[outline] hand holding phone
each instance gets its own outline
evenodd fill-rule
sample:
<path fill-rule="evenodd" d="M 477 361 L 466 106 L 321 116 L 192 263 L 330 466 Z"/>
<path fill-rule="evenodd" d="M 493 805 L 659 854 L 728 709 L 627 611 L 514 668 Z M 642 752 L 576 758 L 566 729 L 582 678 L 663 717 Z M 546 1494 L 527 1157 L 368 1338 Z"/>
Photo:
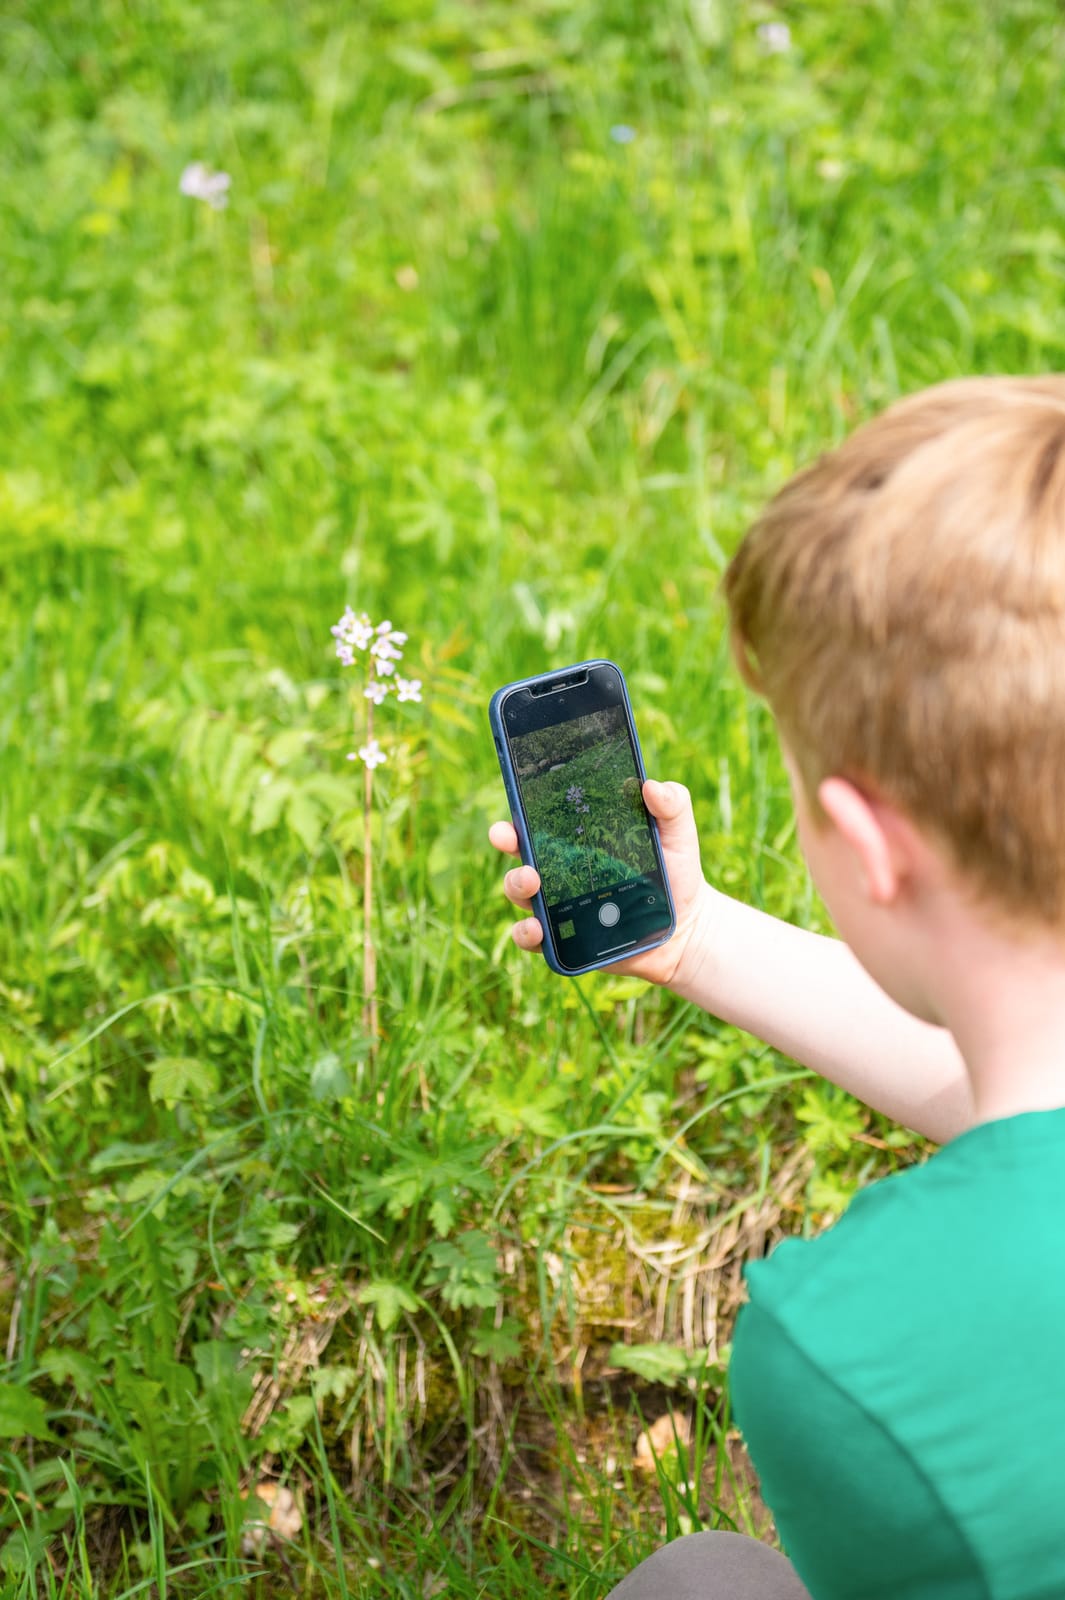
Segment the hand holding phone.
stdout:
<path fill-rule="evenodd" d="M 680 981 L 680 969 L 696 967 L 713 929 L 712 891 L 703 876 L 696 828 L 689 791 L 680 783 L 651 781 L 644 784 L 644 801 L 656 821 L 663 856 L 673 896 L 677 922 L 676 932 L 666 943 L 617 963 L 613 970 L 640 977 L 651 983 L 671 987 Z M 532 912 L 532 897 L 540 888 L 537 872 L 531 866 L 515 865 L 504 875 L 503 892 L 517 909 Z M 520 918 L 512 927 L 514 942 L 525 951 L 540 950 L 543 931 L 535 914 Z M 498 820 L 489 829 L 489 840 L 505 857 L 520 858 L 517 833 L 510 821 Z M 703 912 L 707 918 L 703 931 L 697 929 Z"/>
<path fill-rule="evenodd" d="M 531 897 L 541 932 L 544 957 L 553 970 L 569 975 L 612 964 L 654 949 L 669 940 L 677 924 L 656 827 L 643 799 L 644 772 L 623 675 L 612 662 L 595 661 L 505 686 L 493 698 L 489 714 L 512 813 L 515 841 L 537 881 Z"/>

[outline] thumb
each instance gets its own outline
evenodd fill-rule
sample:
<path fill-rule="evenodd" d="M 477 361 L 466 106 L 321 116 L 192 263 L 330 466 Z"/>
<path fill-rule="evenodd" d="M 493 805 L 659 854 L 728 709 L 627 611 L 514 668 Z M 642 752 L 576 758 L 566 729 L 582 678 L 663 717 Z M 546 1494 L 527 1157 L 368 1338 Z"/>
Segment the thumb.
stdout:
<path fill-rule="evenodd" d="M 659 832 L 663 847 L 673 852 L 692 851 L 698 855 L 698 839 L 690 793 L 684 785 L 674 781 L 664 782 L 649 780 L 643 785 L 643 796 L 646 806 L 659 825 Z"/>

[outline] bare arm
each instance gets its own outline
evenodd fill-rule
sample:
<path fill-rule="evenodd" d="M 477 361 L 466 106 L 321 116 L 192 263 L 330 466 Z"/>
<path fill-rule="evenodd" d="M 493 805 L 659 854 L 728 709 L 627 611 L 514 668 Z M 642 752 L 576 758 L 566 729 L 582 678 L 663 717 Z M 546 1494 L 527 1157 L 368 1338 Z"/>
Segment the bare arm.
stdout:
<path fill-rule="evenodd" d="M 678 917 L 677 932 L 667 945 L 615 966 L 670 989 L 716 1016 L 751 1033 L 907 1127 L 942 1143 L 971 1124 L 973 1117 L 968 1078 L 952 1034 L 911 1016 L 881 990 L 844 943 L 794 927 L 713 890 L 703 877 L 689 793 L 680 784 L 647 783 L 643 796 L 658 822 Z M 539 883 L 532 867 L 517 867 L 507 874 L 504 890 L 515 904 L 526 908 Z M 515 940 L 525 949 L 536 949 L 543 939 L 539 925 L 532 917 L 515 926 Z M 492 842 L 507 854 L 516 854 L 517 841 L 510 823 L 496 823 L 491 830 Z"/>
<path fill-rule="evenodd" d="M 800 929 L 707 888 L 705 905 L 672 989 L 713 1014 L 753 1034 L 908 1128 L 941 1142 L 964 1130 L 974 1119 L 968 1077 L 951 1033 L 913 1017 L 882 991 L 843 942 Z"/>

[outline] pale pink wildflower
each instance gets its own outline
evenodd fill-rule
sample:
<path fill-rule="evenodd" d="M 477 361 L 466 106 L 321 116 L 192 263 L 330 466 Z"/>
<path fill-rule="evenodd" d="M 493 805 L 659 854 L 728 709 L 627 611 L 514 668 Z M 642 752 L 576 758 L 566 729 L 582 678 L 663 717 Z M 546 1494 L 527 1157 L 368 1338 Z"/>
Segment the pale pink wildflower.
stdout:
<path fill-rule="evenodd" d="M 387 755 L 381 748 L 375 737 L 366 744 L 360 747 L 357 753 L 350 753 L 346 756 L 349 761 L 360 759 L 372 770 L 387 760 Z"/>
<path fill-rule="evenodd" d="M 356 615 L 348 605 L 340 621 L 329 630 L 338 641 L 337 654 L 340 655 L 340 647 L 344 645 L 349 653 L 355 649 L 365 651 L 374 637 L 374 627 L 366 612 Z M 344 663 L 348 665 L 353 664 L 353 659 Z"/>
<path fill-rule="evenodd" d="M 223 171 L 212 173 L 204 163 L 197 161 L 186 166 L 179 181 L 179 189 L 182 194 L 202 201 L 217 211 L 228 205 L 231 176 Z"/>

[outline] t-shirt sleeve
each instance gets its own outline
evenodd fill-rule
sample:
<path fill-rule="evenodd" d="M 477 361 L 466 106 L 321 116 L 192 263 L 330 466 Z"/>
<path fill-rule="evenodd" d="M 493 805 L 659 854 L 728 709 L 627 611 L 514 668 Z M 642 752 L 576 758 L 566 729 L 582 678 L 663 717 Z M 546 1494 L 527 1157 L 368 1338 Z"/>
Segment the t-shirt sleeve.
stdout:
<path fill-rule="evenodd" d="M 815 1600 L 969 1600 L 988 1593 L 974 1555 L 920 1469 L 864 1404 L 846 1392 L 805 1353 L 773 1313 L 752 1301 L 739 1314 L 730 1369 L 732 1408 L 758 1472 L 765 1501 L 771 1508 L 786 1551 Z"/>

